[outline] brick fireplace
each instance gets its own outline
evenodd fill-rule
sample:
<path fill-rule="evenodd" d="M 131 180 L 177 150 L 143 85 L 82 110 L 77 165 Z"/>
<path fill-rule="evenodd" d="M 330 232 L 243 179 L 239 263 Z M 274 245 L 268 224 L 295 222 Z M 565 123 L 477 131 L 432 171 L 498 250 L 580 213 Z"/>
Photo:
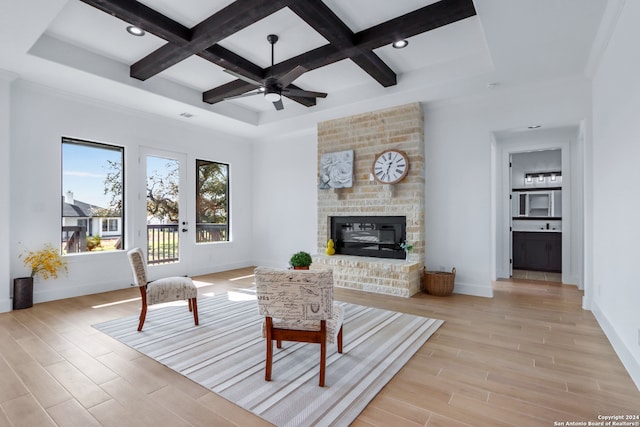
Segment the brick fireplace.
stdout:
<path fill-rule="evenodd" d="M 324 122 L 318 124 L 318 166 L 324 154 L 354 149 L 354 169 L 353 186 L 349 188 L 318 189 L 318 255 L 314 256 L 314 265 L 318 267 L 329 266 L 333 268 L 336 286 L 392 295 L 408 297 L 420 290 L 425 251 L 424 232 L 425 183 L 424 178 L 424 116 L 419 102 L 402 106 Z M 415 247 L 407 259 L 389 258 L 341 254 L 330 256 L 324 255 L 327 242 L 331 235 L 331 217 L 362 217 L 402 217 L 406 219 L 405 231 L 406 239 Z M 371 179 L 371 166 L 376 155 L 387 149 L 397 149 L 406 152 L 410 162 L 409 172 L 402 181 L 394 185 L 382 185 Z"/>

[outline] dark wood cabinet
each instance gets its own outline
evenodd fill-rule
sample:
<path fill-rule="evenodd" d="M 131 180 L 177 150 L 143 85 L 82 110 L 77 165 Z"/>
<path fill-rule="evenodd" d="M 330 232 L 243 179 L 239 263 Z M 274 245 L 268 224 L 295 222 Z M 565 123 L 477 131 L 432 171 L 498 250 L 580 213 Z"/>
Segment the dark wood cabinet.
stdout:
<path fill-rule="evenodd" d="M 512 256 L 514 269 L 553 272 L 561 272 L 562 268 L 562 233 L 554 232 L 513 232 Z"/>

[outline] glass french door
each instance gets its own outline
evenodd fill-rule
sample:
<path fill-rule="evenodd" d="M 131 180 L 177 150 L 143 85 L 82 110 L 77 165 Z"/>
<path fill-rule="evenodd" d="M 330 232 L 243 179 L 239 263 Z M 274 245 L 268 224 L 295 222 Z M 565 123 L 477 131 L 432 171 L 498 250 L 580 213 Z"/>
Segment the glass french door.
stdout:
<path fill-rule="evenodd" d="M 150 268 L 161 270 L 163 275 L 182 275 L 187 273 L 188 269 L 185 260 L 189 259 L 188 252 L 190 248 L 187 237 L 189 231 L 185 189 L 186 179 L 186 154 L 176 153 L 147 149 L 143 155 L 145 175 L 146 239 L 147 261 Z"/>

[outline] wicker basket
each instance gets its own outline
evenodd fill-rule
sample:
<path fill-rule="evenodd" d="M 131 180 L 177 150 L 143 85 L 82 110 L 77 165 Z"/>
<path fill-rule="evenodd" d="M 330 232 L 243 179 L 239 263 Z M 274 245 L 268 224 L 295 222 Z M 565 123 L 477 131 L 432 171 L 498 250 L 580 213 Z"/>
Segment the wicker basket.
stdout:
<path fill-rule="evenodd" d="M 451 272 L 431 271 L 424 270 L 424 274 L 425 290 L 430 294 L 436 296 L 449 296 L 453 293 L 456 270 L 454 266 Z"/>

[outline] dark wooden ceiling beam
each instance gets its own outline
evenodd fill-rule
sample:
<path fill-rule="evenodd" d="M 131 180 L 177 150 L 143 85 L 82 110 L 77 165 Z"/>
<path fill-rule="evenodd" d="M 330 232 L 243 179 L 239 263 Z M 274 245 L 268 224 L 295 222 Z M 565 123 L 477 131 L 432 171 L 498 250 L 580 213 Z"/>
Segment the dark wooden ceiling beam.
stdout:
<path fill-rule="evenodd" d="M 130 76 L 141 80 L 145 80 L 161 72 L 183 60 L 212 46 L 221 40 L 274 13 L 286 6 L 291 0 L 237 0 L 192 28 L 190 41 L 183 45 L 178 45 L 170 43 L 160 48 L 138 61 L 130 67 Z"/>
<path fill-rule="evenodd" d="M 204 102 L 212 104 L 223 100 L 226 98 L 241 95 L 256 88 L 254 85 L 239 79 L 226 83 L 210 90 L 204 92 L 202 98 Z"/>
<path fill-rule="evenodd" d="M 401 39 L 405 39 L 475 15 L 473 0 L 443 0 L 354 34 L 321 0 L 237 0 L 191 29 L 187 28 L 137 1 L 123 0 L 80 0 L 85 3 L 141 28 L 170 42 L 131 66 L 131 76 L 144 80 L 195 54 L 217 65 L 256 80 L 263 80 L 266 75 L 280 77 L 298 65 L 313 70 L 349 58 L 384 86 L 396 85 L 396 74 L 372 50 Z M 287 6 L 331 43 L 264 69 L 215 43 L 275 12 Z M 241 80 L 236 80 L 203 93 L 203 102 L 213 103 L 254 90 L 255 86 Z M 316 104 L 314 99 L 290 97 L 303 105 Z"/>
<path fill-rule="evenodd" d="M 476 15 L 476 11 L 472 0 L 443 0 L 372 27 L 355 34 L 355 45 L 364 50 L 372 50 L 396 41 L 412 37 L 432 30 Z"/>
<path fill-rule="evenodd" d="M 126 0 L 80 0 L 83 2 L 107 13 L 126 22 L 136 26 L 169 42 L 180 45 L 184 45 L 191 37 L 191 30 L 143 4 L 136 1 Z"/>
<path fill-rule="evenodd" d="M 357 41 L 353 46 L 340 50 L 330 43 L 276 64 L 264 72 L 268 75 L 282 75 L 298 65 L 304 66 L 309 71 L 349 58 L 355 57 L 364 50 L 372 50 L 386 45 L 400 39 L 404 39 L 476 15 L 476 13 L 472 0 L 441 0 L 441 1 L 393 19 L 355 34 L 353 38 Z M 224 92 L 213 90 L 206 92 L 206 102 L 212 103 L 221 102 L 225 97 Z"/>
<path fill-rule="evenodd" d="M 283 75 L 298 65 L 302 65 L 309 71 L 317 69 L 348 58 L 348 52 L 355 56 L 357 52 L 357 48 L 353 47 L 351 51 L 340 51 L 330 44 L 325 45 L 286 60 L 264 70 L 264 75 L 272 75 L 278 77 Z M 216 103 L 222 101 L 228 96 L 234 96 L 225 94 L 224 89 L 229 84 L 225 84 L 204 93 L 203 100 L 208 103 Z"/>
<path fill-rule="evenodd" d="M 268 75 L 266 71 L 258 66 L 223 47 L 219 45 L 215 45 L 198 54 L 199 56 L 212 62 L 224 68 L 244 75 L 254 80 L 261 81 Z M 252 90 L 256 89 L 256 86 L 239 79 L 203 93 L 203 101 L 211 104 L 222 101 L 226 98 L 243 94 Z M 315 99 L 287 96 L 290 99 L 303 105 L 308 107 L 316 105 Z M 272 75 L 278 78 L 291 70 L 285 70 L 281 73 Z M 302 89 L 291 83 L 287 88 L 296 89 Z"/>
<path fill-rule="evenodd" d="M 221 67 L 221 68 L 236 72 L 254 80 L 258 80 L 259 81 L 264 79 L 264 69 L 229 50 L 217 44 L 216 44 L 197 54 L 200 57 Z"/>
<path fill-rule="evenodd" d="M 324 3 L 320 1 L 311 1 L 303 0 L 290 4 L 289 8 L 334 46 L 339 50 L 351 49 L 355 47 L 354 38 L 354 34 L 342 20 Z M 355 63 L 383 86 L 386 87 L 397 84 L 397 77 L 394 71 L 372 51 L 361 50 L 358 54 L 355 54 L 350 57 Z"/>
<path fill-rule="evenodd" d="M 476 15 L 472 0 L 441 0 L 441 1 L 388 21 L 355 34 L 354 36 L 357 41 L 352 47 L 339 50 L 331 44 L 325 45 L 291 58 L 275 65 L 272 70 L 267 70 L 276 74 L 282 73 L 296 65 L 302 65 L 310 71 L 355 56 L 364 50 L 372 50 L 389 44 L 396 40 L 405 39 L 466 18 Z M 439 8 L 432 7 L 440 4 Z"/>

